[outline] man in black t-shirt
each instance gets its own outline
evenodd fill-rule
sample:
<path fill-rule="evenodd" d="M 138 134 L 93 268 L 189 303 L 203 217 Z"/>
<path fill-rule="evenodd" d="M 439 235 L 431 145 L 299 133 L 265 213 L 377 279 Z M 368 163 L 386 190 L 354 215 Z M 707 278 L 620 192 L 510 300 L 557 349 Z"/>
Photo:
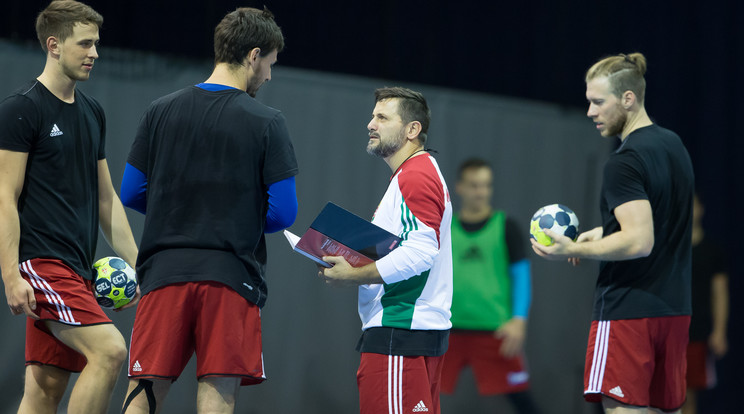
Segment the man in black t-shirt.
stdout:
<path fill-rule="evenodd" d="M 26 370 L 24 394 L 19 410 L 22 414 L 56 412 L 72 372 L 81 372 L 70 397 L 68 412 L 106 413 L 115 382 L 126 355 L 125 340 L 97 303 L 91 289 L 92 268 L 99 225 L 115 252 L 133 265 L 137 250 L 123 207 L 113 188 L 105 156 L 105 120 L 102 108 L 96 101 L 76 89 L 77 82 L 87 80 L 97 57 L 97 46 L 102 17 L 90 7 L 75 1 L 55 1 L 39 14 L 36 24 L 38 38 L 46 54 L 46 65 L 41 75 L 0 103 L 0 263 L 7 301 L 12 314 L 26 314 Z"/>
<path fill-rule="evenodd" d="M 155 100 L 142 118 L 128 159 L 121 191 L 124 204 L 146 214 L 137 268 L 143 296 L 138 308 L 132 334 L 128 372 L 131 380 L 122 413 L 155 412 L 195 351 L 198 383 L 197 412 L 234 412 L 238 386 L 256 384 L 265 380 L 261 345 L 260 308 L 265 304 L 267 292 L 265 277 L 266 251 L 264 235 L 292 225 L 297 211 L 294 177 L 298 170 L 285 119 L 280 112 L 253 99 L 260 86 L 271 78 L 271 69 L 284 45 L 282 32 L 267 9 L 240 8 L 226 15 L 215 30 L 215 68 L 208 80 Z"/>
<path fill-rule="evenodd" d="M 727 327 L 729 313 L 728 262 L 724 249 L 706 235 L 703 226 L 704 206 L 697 194 L 694 199 L 692 241 L 692 300 L 693 312 L 690 323 L 690 340 L 687 350 L 687 400 L 682 409 L 682 414 L 694 414 L 698 412 L 697 403 L 698 392 L 715 387 L 717 382 L 715 359 L 723 357 L 728 352 Z"/>
<path fill-rule="evenodd" d="M 543 246 L 533 241 L 533 251 L 548 259 L 567 259 L 575 265 L 582 258 L 601 260 L 585 370 L 585 398 L 589 401 L 602 401 L 606 411 L 616 413 L 644 411 L 648 408 L 668 412 L 679 410 L 685 400 L 685 358 L 691 309 L 690 297 L 692 204 L 694 179 L 690 158 L 679 137 L 675 133 L 653 124 L 644 108 L 646 59 L 641 53 L 607 57 L 592 66 L 586 74 L 588 113 L 603 136 L 620 136 L 621 144 L 606 163 L 600 203 L 603 225 L 580 235 L 576 242 L 551 232 L 545 232 L 556 241 L 552 246 Z"/>

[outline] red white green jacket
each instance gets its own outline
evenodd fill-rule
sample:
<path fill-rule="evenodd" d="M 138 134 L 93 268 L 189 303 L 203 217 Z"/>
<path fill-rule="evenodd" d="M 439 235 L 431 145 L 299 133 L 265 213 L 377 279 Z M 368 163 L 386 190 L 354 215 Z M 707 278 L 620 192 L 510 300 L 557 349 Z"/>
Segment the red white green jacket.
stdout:
<path fill-rule="evenodd" d="M 450 309 L 452 298 L 452 259 L 450 234 L 452 214 L 452 206 L 446 183 L 434 158 L 427 153 L 407 159 L 394 174 L 373 218 L 373 223 L 403 238 L 399 247 L 375 263 L 384 283 L 360 286 L 358 307 L 363 330 L 379 326 L 416 330 L 446 330 L 451 328 Z"/>

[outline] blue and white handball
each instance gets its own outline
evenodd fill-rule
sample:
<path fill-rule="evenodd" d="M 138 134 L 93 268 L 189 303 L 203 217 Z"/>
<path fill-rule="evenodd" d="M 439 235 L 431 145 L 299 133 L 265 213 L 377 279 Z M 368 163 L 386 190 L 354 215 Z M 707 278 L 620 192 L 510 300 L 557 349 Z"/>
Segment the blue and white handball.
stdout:
<path fill-rule="evenodd" d="M 548 246 L 553 244 L 553 239 L 545 234 L 543 230 L 548 229 L 554 232 L 565 236 L 575 241 L 578 235 L 579 225 L 579 220 L 576 214 L 569 208 L 561 204 L 553 204 L 540 208 L 533 216 L 530 223 L 530 232 L 531 238 L 535 239 L 538 243 Z"/>
<path fill-rule="evenodd" d="M 94 283 L 94 291 L 97 302 L 101 307 L 109 309 L 117 309 L 129 303 L 135 297 L 137 288 L 137 280 L 135 270 L 121 258 L 117 257 L 105 257 L 95 262 L 93 266 L 96 271 L 96 277 Z"/>

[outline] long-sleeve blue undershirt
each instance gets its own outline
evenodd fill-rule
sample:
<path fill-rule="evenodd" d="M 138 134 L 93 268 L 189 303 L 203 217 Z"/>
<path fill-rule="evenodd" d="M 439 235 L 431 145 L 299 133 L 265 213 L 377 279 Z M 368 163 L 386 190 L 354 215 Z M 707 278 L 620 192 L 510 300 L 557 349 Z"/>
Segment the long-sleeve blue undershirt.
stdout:
<path fill-rule="evenodd" d="M 527 259 L 521 259 L 509 265 L 509 273 L 512 280 L 512 299 L 513 317 L 523 318 L 525 319 L 528 317 L 531 300 L 531 276 L 530 261 Z"/>
<path fill-rule="evenodd" d="M 146 214 L 146 201 L 147 179 L 146 175 L 141 171 L 128 163 L 125 166 L 125 170 L 122 178 L 120 199 L 123 205 L 133 209 L 143 214 Z"/>
<path fill-rule="evenodd" d="M 298 209 L 296 194 L 295 177 L 293 176 L 271 184 L 268 189 L 268 208 L 264 233 L 272 233 L 291 226 L 296 218 Z M 121 186 L 121 200 L 124 205 L 141 213 L 146 214 L 147 194 L 147 175 L 127 162 Z"/>
<path fill-rule="evenodd" d="M 264 233 L 271 233 L 276 232 L 291 226 L 294 222 L 296 218 L 298 210 L 298 203 L 296 193 L 295 177 L 293 176 L 286 179 L 271 184 L 268 189 L 268 208 Z"/>

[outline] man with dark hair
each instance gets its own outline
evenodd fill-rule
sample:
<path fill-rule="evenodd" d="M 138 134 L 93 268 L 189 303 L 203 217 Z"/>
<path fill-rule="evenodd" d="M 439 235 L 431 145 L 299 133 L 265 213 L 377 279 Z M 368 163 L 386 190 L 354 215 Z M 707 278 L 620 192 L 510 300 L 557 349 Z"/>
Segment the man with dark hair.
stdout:
<path fill-rule="evenodd" d="M 275 22 L 270 11 L 265 8 L 261 11 L 249 8 L 239 8 L 238 10 L 225 16 L 215 29 L 214 42 L 215 65 L 221 69 L 226 69 L 232 72 L 240 68 L 245 62 L 245 57 L 253 52 L 257 53 L 251 60 L 261 58 L 263 63 L 272 66 L 276 61 L 276 55 L 284 49 L 284 38 L 280 28 Z M 263 83 L 270 80 L 270 71 L 264 68 L 256 73 L 260 76 L 251 76 L 245 90 L 251 97 L 255 97 L 257 91 Z"/>
<path fill-rule="evenodd" d="M 26 314 L 26 378 L 20 413 L 55 413 L 65 392 L 71 372 L 81 372 L 69 400 L 68 413 L 105 413 L 126 352 L 125 340 L 97 303 L 91 289 L 92 269 L 99 225 L 111 247 L 128 263 L 133 263 L 138 252 L 123 207 L 112 185 L 105 154 L 105 116 L 99 103 L 76 88 L 77 82 L 87 80 L 98 56 L 97 47 L 103 17 L 88 6 L 73 0 L 53 1 L 39 15 L 36 23 L 37 35 L 46 54 L 46 64 L 41 75 L 0 103 L 0 265 L 8 303 L 12 314 Z"/>
<path fill-rule="evenodd" d="M 157 413 L 173 381 L 177 379 L 192 355 L 196 352 L 198 385 L 197 406 L 198 413 L 233 413 L 239 385 L 258 384 L 265 380 L 261 343 L 260 308 L 265 304 L 267 292 L 265 276 L 266 254 L 265 233 L 278 231 L 293 224 L 297 211 L 294 177 L 298 170 L 285 119 L 280 112 L 253 99 L 260 86 L 271 78 L 271 69 L 283 44 L 283 35 L 267 9 L 240 8 L 226 15 L 215 30 L 215 67 L 210 77 L 203 83 L 185 88 L 153 102 L 142 118 L 128 159 L 121 191 L 125 205 L 147 214 L 137 265 L 143 297 L 138 308 L 133 329 L 128 369 L 130 383 L 122 413 Z"/>
<path fill-rule="evenodd" d="M 439 392 L 443 355 L 446 351 L 450 326 L 450 307 L 452 295 L 452 264 L 450 234 L 452 208 L 447 186 L 435 160 L 424 148 L 430 117 L 428 105 L 420 93 L 404 88 L 383 88 L 375 92 L 376 104 L 369 125 L 368 153 L 383 158 L 394 173 L 371 222 L 403 238 L 400 246 L 384 257 L 366 266 L 354 268 L 342 257 L 324 257 L 333 267 L 321 270 L 319 276 L 328 283 L 336 285 L 359 286 L 359 311 L 364 331 L 356 349 L 362 354 L 357 376 L 360 398 L 360 411 L 364 414 L 391 412 L 417 412 L 440 413 Z"/>
<path fill-rule="evenodd" d="M 567 237 L 545 231 L 556 243 L 546 247 L 532 240 L 533 250 L 540 256 L 555 260 L 568 260 L 576 265 L 581 258 L 602 260 L 595 294 L 593 318 L 586 357 L 584 393 L 586 401 L 601 402 L 607 413 L 677 412 L 685 400 L 685 359 L 691 310 L 691 244 L 694 177 L 690 158 L 678 135 L 653 123 L 644 106 L 646 59 L 641 53 L 608 57 L 597 62 L 586 73 L 586 97 L 590 105 L 587 113 L 603 136 L 620 138 L 621 145 L 610 157 L 605 166 L 600 203 L 603 225 L 581 234 L 575 244 Z"/>
<path fill-rule="evenodd" d="M 491 206 L 493 190 L 493 170 L 487 161 L 477 158 L 471 158 L 462 163 L 458 170 L 458 179 L 455 190 L 460 198 L 461 204 L 458 214 L 452 221 L 453 279 L 452 330 L 442 373 L 442 390 L 446 393 L 453 393 L 458 377 L 463 368 L 470 366 L 475 376 L 479 393 L 484 396 L 505 395 L 519 414 L 536 413 L 536 407 L 528 393 L 529 377 L 523 355 L 531 297 L 530 262 L 526 257 L 523 230 L 510 215 Z"/>

